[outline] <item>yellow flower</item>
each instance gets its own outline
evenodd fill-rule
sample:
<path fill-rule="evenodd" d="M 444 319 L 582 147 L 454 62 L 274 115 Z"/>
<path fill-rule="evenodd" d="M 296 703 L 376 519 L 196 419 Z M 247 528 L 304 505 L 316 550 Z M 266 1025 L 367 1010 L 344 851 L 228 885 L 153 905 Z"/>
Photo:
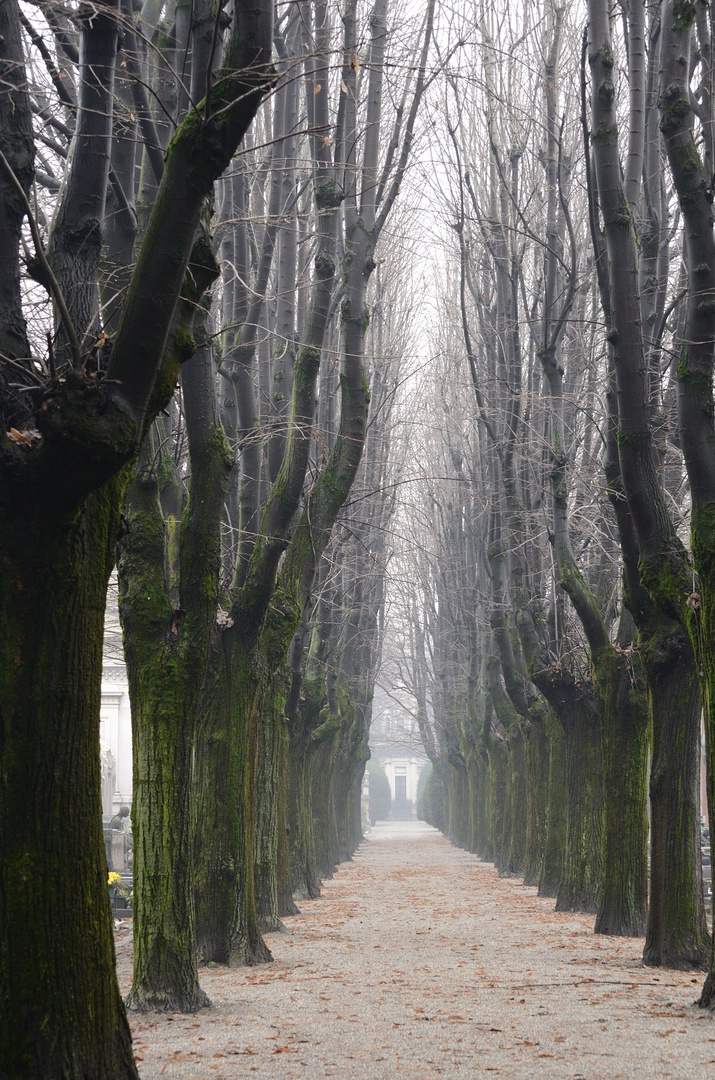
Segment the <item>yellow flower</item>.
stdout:
<path fill-rule="evenodd" d="M 121 874 L 114 872 L 108 872 L 108 885 L 110 886 L 115 885 L 121 881 Z"/>

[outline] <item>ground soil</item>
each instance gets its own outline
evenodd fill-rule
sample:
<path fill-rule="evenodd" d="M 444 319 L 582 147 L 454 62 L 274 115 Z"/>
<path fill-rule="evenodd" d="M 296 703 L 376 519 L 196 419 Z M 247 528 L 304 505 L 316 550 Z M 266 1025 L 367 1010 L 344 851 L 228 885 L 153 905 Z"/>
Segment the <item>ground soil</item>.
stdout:
<path fill-rule="evenodd" d="M 554 913 L 554 903 L 514 879 L 500 879 L 491 865 L 451 846 L 439 833 L 419 822 L 394 822 L 375 826 L 351 863 L 342 865 L 319 899 L 301 903 L 302 914 L 286 921 L 290 932 L 268 937 L 276 962 L 251 969 L 204 968 L 200 979 L 214 1005 L 196 1015 L 150 1014 L 131 1018 L 141 1080 L 232 1080 L 257 1077 L 278 1080 L 335 1076 L 376 1080 L 485 1075 L 520 1080 L 614 1080 L 618 1078 L 700 1080 L 715 1075 L 715 1017 L 693 1005 L 704 977 L 641 966 L 642 940 L 594 936 L 592 916 Z M 124 992 L 131 978 L 131 935 L 127 924 L 117 929 L 118 971 Z"/>

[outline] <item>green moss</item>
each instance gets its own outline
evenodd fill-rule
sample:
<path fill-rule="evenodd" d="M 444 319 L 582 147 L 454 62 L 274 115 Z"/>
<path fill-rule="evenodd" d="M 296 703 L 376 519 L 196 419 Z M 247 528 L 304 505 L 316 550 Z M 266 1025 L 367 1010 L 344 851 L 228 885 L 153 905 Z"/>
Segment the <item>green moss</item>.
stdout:
<path fill-rule="evenodd" d="M 339 208 L 343 200 L 344 195 L 342 190 L 335 180 L 330 180 L 316 185 L 314 191 L 314 198 L 318 211 L 325 211 Z"/>
<path fill-rule="evenodd" d="M 620 200 L 614 216 L 615 223 L 622 227 L 629 228 L 633 227 L 635 230 L 635 220 L 629 205 L 625 200 Z"/>
<path fill-rule="evenodd" d="M 680 162 L 680 166 L 683 177 L 688 178 L 695 176 L 702 178 L 705 182 L 705 170 L 695 142 L 691 140 L 677 148 Z"/>
<path fill-rule="evenodd" d="M 695 19 L 696 13 L 695 9 L 696 5 L 690 0 L 673 0 L 672 9 L 675 29 L 680 33 L 686 32 L 692 25 Z"/>
<path fill-rule="evenodd" d="M 617 138 L 618 130 L 616 126 L 610 126 L 604 123 L 600 125 L 597 129 L 592 132 L 591 137 L 592 142 L 596 142 L 606 144 Z"/>
<path fill-rule="evenodd" d="M 676 84 L 666 89 L 662 98 L 661 107 L 660 130 L 667 137 L 683 126 L 691 114 L 690 104 L 687 98 L 683 96 L 680 87 Z"/>
<path fill-rule="evenodd" d="M 68 1076 L 68 1062 L 77 1074 L 135 1078 L 130 1037 L 115 976 L 111 921 L 106 882 L 106 861 L 99 817 L 100 777 L 98 753 L 102 627 L 107 584 L 119 516 L 120 480 L 113 478 L 60 523 L 42 500 L 31 517 L 26 503 L 15 510 L 24 525 L 24 545 L 19 547 L 5 529 L 0 541 L 0 708 L 3 718 L 3 776 L 0 823 L 0 887 L 2 894 L 4 937 L 0 990 L 3 1001 L 12 1002 L 0 1018 L 0 1042 L 7 1076 Z"/>
<path fill-rule="evenodd" d="M 592 67 L 599 61 L 607 71 L 612 69 L 615 63 L 614 53 L 611 44 L 607 41 L 595 52 L 589 54 L 589 62 Z"/>

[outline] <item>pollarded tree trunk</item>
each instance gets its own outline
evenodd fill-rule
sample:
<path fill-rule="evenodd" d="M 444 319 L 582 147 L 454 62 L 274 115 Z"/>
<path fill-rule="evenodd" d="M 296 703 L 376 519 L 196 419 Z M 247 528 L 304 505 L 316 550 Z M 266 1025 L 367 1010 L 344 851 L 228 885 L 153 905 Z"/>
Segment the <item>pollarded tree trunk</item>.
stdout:
<path fill-rule="evenodd" d="M 492 857 L 492 803 L 488 755 L 483 748 L 477 748 L 470 757 L 470 781 L 472 805 L 472 851 L 482 859 L 490 861 Z"/>
<path fill-rule="evenodd" d="M 351 767 L 350 783 L 348 791 L 347 812 L 347 830 L 350 841 L 350 858 L 353 856 L 363 841 L 361 806 L 361 794 L 366 762 L 366 758 L 362 755 L 359 760 L 354 760 Z"/>
<path fill-rule="evenodd" d="M 127 498 L 124 533 L 119 556 L 120 601 L 132 706 L 134 771 L 133 825 L 135 840 L 135 946 L 134 981 L 127 1003 L 131 1009 L 168 1009 L 192 1012 L 209 1001 L 198 985 L 194 928 L 191 782 L 197 712 L 215 616 L 220 564 L 220 520 L 232 458 L 216 414 L 210 354 L 198 353 L 184 373 L 184 399 L 191 444 L 191 483 L 177 547 L 178 566 L 167 563 L 169 543 L 160 501 L 158 474 L 168 466 L 157 439 L 149 437 Z M 178 571 L 179 602 L 174 608 L 170 586 L 171 570 Z"/>
<path fill-rule="evenodd" d="M 133 820 L 134 837 L 134 979 L 127 1005 L 137 1010 L 166 1009 L 192 1012 L 209 1001 L 198 985 L 193 894 L 193 860 L 191 787 L 197 715 L 216 615 L 220 568 L 220 522 L 233 459 L 218 417 L 211 354 L 205 347 L 186 363 L 181 375 L 191 469 L 189 495 L 178 531 L 175 522 L 165 519 L 161 499 L 165 478 L 173 476 L 173 462 L 162 446 L 163 431 L 152 430 L 146 439 L 133 483 L 128 490 L 118 562 L 120 604 L 132 708 L 134 775 Z"/>
<path fill-rule="evenodd" d="M 365 763 L 367 759 L 367 741 L 353 730 L 344 741 L 341 735 L 334 771 L 332 798 L 336 825 L 338 846 L 336 863 L 350 859 L 363 839 L 360 821 L 360 792 Z"/>
<path fill-rule="evenodd" d="M 467 774 L 467 783 L 469 803 L 469 827 L 468 850 L 473 853 L 477 853 L 479 844 L 478 837 L 482 828 L 481 813 L 481 805 L 483 797 L 483 787 L 479 773 L 480 765 L 480 759 L 475 745 L 470 742 L 465 752 L 465 762 Z"/>
<path fill-rule="evenodd" d="M 0 900 L 1 967 L 0 974 L 0 1072 L 10 1080 L 100 1077 L 136 1080 L 131 1039 L 115 975 L 113 933 L 101 821 L 99 714 L 104 608 L 118 513 L 117 482 L 88 498 L 82 511 L 56 524 L 42 499 L 36 508 L 38 541 L 27 529 L 4 529 L 0 562 L 0 718 L 2 722 L 3 781 L 0 798 L 3 827 Z M 74 867 L 83 867 L 82 881 L 78 882 Z M 33 797 L 27 802 L 27 783 L 32 785 Z"/>
<path fill-rule="evenodd" d="M 194 884 L 197 951 L 199 963 L 229 963 L 229 931 L 232 907 L 232 890 L 241 885 L 240 872 L 232 858 L 231 835 L 237 825 L 233 805 L 241 796 L 241 775 L 236 762 L 228 753 L 228 726 L 224 663 L 220 633 L 216 630 L 207 669 L 196 735 L 193 802 L 195 850 L 194 854 L 195 876 Z"/>
<path fill-rule="evenodd" d="M 254 849 L 254 873 L 256 904 L 262 933 L 274 932 L 281 929 L 280 872 L 279 839 L 281 830 L 285 833 L 287 823 L 284 792 L 285 764 L 283 751 L 284 725 L 282 719 L 284 711 L 286 673 L 279 669 L 262 704 L 259 729 L 256 786 L 257 794 L 255 808 L 256 819 Z"/>
<path fill-rule="evenodd" d="M 307 738 L 299 739 L 295 736 L 290 741 L 287 786 L 288 795 L 287 818 L 289 828 L 288 841 L 289 861 L 294 895 L 299 899 L 316 898 L 320 893 L 320 881 L 315 861 L 312 824 L 309 761 Z"/>
<path fill-rule="evenodd" d="M 547 844 L 550 870 L 543 880 L 543 895 L 557 895 L 557 910 L 597 911 L 603 868 L 602 832 L 603 823 L 602 721 L 590 679 L 579 683 L 567 669 L 554 665 L 547 668 L 533 668 L 532 676 L 551 706 L 563 731 L 563 740 L 553 733 L 550 787 L 550 798 L 557 802 L 550 807 L 552 833 Z"/>
<path fill-rule="evenodd" d="M 562 878 L 565 846 L 567 797 L 565 740 L 563 727 L 552 711 L 547 721 L 548 729 L 548 748 L 549 752 L 547 805 L 546 816 L 546 832 L 543 863 L 538 883 L 540 896 L 556 897 Z"/>
<path fill-rule="evenodd" d="M 493 822 L 494 864 L 499 871 L 505 871 L 509 864 L 513 806 L 512 784 L 511 746 L 506 734 L 516 727 L 516 713 L 502 686 L 499 659 L 492 653 L 486 658 L 485 667 L 491 704 L 499 730 L 490 722 L 489 727 L 485 726 L 484 738 L 490 763 L 491 787 L 493 800 Z"/>
<path fill-rule="evenodd" d="M 650 683 L 660 653 L 678 656 L 685 643 L 685 628 L 690 618 L 686 601 L 693 588 L 688 558 L 670 516 L 657 471 L 651 419 L 650 382 L 642 331 L 639 297 L 634 289 L 638 268 L 638 246 L 633 217 L 624 191 L 618 149 L 618 119 L 613 72 L 615 62 L 608 6 L 600 0 L 589 0 L 589 59 L 592 75 L 592 140 L 607 252 L 610 293 L 607 317 L 612 320 L 618 407 L 618 454 L 623 484 L 638 540 L 642 581 L 656 608 L 649 623 L 639 624 L 644 641 L 643 667 Z M 651 881 L 651 910 L 669 910 L 672 916 L 659 924 L 659 944 L 649 958 L 656 963 L 656 951 L 675 962 L 679 948 L 684 947 L 683 964 L 693 964 L 693 948 L 704 956 L 702 898 L 697 889 L 699 849 L 694 836 L 698 824 L 692 800 L 669 800 L 668 795 L 684 781 L 686 790 L 695 788 L 697 770 L 697 741 L 678 731 L 678 723 L 659 724 L 653 718 L 654 757 L 666 772 L 677 760 L 679 772 L 670 780 L 651 786 L 651 802 L 664 795 L 668 806 L 652 805 L 653 820 L 667 818 L 675 844 L 685 845 L 679 854 L 693 863 L 685 877 L 691 884 L 687 893 L 657 896 L 656 889 L 668 886 L 668 871 Z M 686 65 L 680 33 L 686 32 L 695 8 L 687 1 L 680 12 L 664 14 L 661 47 L 662 67 L 675 82 L 661 89 L 662 126 L 684 212 L 690 215 L 699 201 L 700 214 L 688 218 L 688 246 L 702 242 L 704 225 L 711 233 L 709 191 L 690 132 Z M 706 319 L 705 350 L 712 356 L 712 328 L 700 296 L 706 279 L 697 272 L 692 280 L 690 341 L 699 341 L 699 319 Z M 669 666 L 668 679 L 685 676 L 684 686 L 665 688 L 660 678 L 649 686 L 650 700 L 688 699 L 688 673 L 679 663 Z M 693 203 L 679 183 L 684 178 L 700 190 Z M 678 721 L 687 728 L 692 721 L 688 707 Z M 687 745 L 692 751 L 687 763 L 681 755 Z M 677 824 L 672 816 L 676 809 L 684 814 Z M 707 260 L 697 262 L 710 274 Z M 662 936 L 667 931 L 671 936 L 667 943 Z M 656 742 L 665 735 L 665 746 Z M 674 848 L 666 842 L 668 855 Z"/>
<path fill-rule="evenodd" d="M 708 800 L 712 823 L 715 803 L 713 756 L 715 665 L 713 661 L 715 577 L 713 553 L 715 549 L 715 463 L 713 459 L 713 338 L 715 331 L 715 237 L 713 233 L 711 163 L 703 164 L 695 139 L 691 103 L 689 52 L 693 24 L 698 14 L 697 5 L 687 2 L 671 3 L 664 3 L 661 43 L 660 123 L 675 188 L 679 197 L 687 239 L 684 246 L 688 278 L 687 320 L 677 367 L 679 428 L 692 499 L 691 539 L 693 558 L 698 579 L 690 597 L 685 589 L 679 599 L 686 604 L 680 611 L 688 628 L 703 691 L 708 767 Z M 715 1003 L 715 950 L 710 955 L 710 967 L 699 1003 L 712 1009 Z M 712 154 L 712 101 L 708 92 L 705 99 L 711 113 L 705 117 L 706 149 Z M 677 753 L 685 751 L 688 736 L 681 733 Z M 712 78 L 706 71 L 703 86 Z"/>
<path fill-rule="evenodd" d="M 603 787 L 601 722 L 597 710 L 588 707 L 593 703 L 586 698 L 574 701 L 573 714 L 565 725 L 567 797 L 566 836 L 562 879 L 557 893 L 556 911 L 597 912 L 602 881 Z"/>
<path fill-rule="evenodd" d="M 331 790 L 326 825 L 334 824 L 337 846 L 333 850 L 333 864 L 350 859 L 362 840 L 360 796 L 365 764 L 369 757 L 368 736 L 372 694 L 369 672 L 365 669 L 361 661 L 365 654 L 365 631 L 363 627 L 363 648 L 359 647 L 348 626 L 341 664 L 341 677 L 331 697 L 337 707 L 337 715 L 331 715 L 329 707 L 324 710 L 324 737 L 334 742 L 335 749 L 330 772 Z M 356 629 L 360 621 L 358 612 L 353 608 L 352 629 Z M 315 734 L 322 735 L 319 727 Z M 314 786 L 314 801 L 317 792 Z"/>
<path fill-rule="evenodd" d="M 568 802 L 564 880 L 558 892 L 557 907 L 576 910 L 582 902 L 586 911 L 599 911 L 599 926 L 620 933 L 638 933 L 642 929 L 646 902 L 643 880 L 646 865 L 645 788 L 647 713 L 628 652 L 611 644 L 600 609 L 578 566 L 572 548 L 568 521 L 567 470 L 563 413 L 563 373 L 557 360 L 555 345 L 541 349 L 541 362 L 548 380 L 551 406 L 551 479 L 555 551 L 558 561 L 559 583 L 568 594 L 588 639 L 596 714 L 589 720 L 572 694 L 566 709 L 556 704 L 561 696 L 555 684 L 548 690 L 565 728 Z M 605 741 L 604 750 L 618 747 L 610 754 L 597 753 L 591 741 L 594 728 Z M 617 800 L 608 809 L 610 828 L 602 835 L 604 796 L 607 801 Z M 610 889 L 601 898 L 599 893 L 605 864 Z M 586 865 L 590 843 L 596 844 L 593 868 Z M 582 817 L 594 831 L 592 836 L 584 836 L 580 823 Z M 621 769 L 629 775 L 629 786 L 619 783 Z M 581 770 L 595 769 L 593 775 L 581 778 Z M 619 834 L 617 821 L 628 824 Z M 627 853 L 622 852 L 625 841 L 631 845 Z M 577 766 L 576 761 L 583 752 L 583 762 Z M 584 797 L 590 805 L 579 805 Z M 604 773 L 607 784 L 604 794 Z"/>
<path fill-rule="evenodd" d="M 191 1012 L 210 1003 L 198 984 L 194 935 L 190 834 L 190 781 L 194 716 L 179 637 L 178 613 L 173 610 L 167 582 L 165 525 L 159 498 L 158 475 L 164 462 L 156 437 L 148 436 L 125 502 L 125 526 L 119 552 L 120 599 L 132 712 L 134 877 L 134 976 L 127 1007 L 138 1010 L 163 1009 Z"/>
<path fill-rule="evenodd" d="M 463 846 L 461 840 L 467 829 L 468 803 L 465 807 L 467 791 L 464 764 L 461 759 L 455 752 L 450 752 L 446 769 L 447 775 L 444 806 L 445 826 L 444 831 L 449 840 L 457 846 Z"/>
<path fill-rule="evenodd" d="M 543 855 L 538 877 L 539 895 L 556 896 L 562 879 L 565 844 L 567 796 L 565 736 L 564 731 L 572 705 L 574 686 L 573 676 L 563 668 L 549 663 L 531 611 L 527 607 L 517 611 L 516 622 L 527 663 L 528 674 L 549 705 L 543 712 L 544 731 L 548 744 L 548 772 L 545 787 L 545 813 Z"/>
<path fill-rule="evenodd" d="M 319 620 L 311 635 L 311 650 L 315 648 L 315 655 L 309 654 L 307 672 L 300 684 L 300 701 L 286 706 L 290 732 L 288 768 L 288 799 L 287 810 L 289 862 L 294 893 L 300 898 L 313 898 L 320 894 L 320 876 L 316 863 L 313 826 L 312 787 L 313 731 L 320 727 L 325 685 L 323 669 L 325 649 L 330 636 Z M 293 694 L 297 689 L 297 675 L 294 674 Z M 302 641 L 303 637 L 298 630 L 296 637 Z"/>
<path fill-rule="evenodd" d="M 509 733 L 508 741 L 509 749 L 508 800 L 509 835 L 507 841 L 507 860 L 500 868 L 500 873 L 506 876 L 522 876 L 524 871 L 527 815 L 527 773 L 523 731 L 520 724 L 515 723 Z"/>
<path fill-rule="evenodd" d="M 651 802 L 651 897 L 643 958 L 645 964 L 688 970 L 706 969 L 708 960 L 708 932 L 704 908 L 700 851 L 700 770 L 692 765 L 700 761 L 701 699 L 698 675 L 694 665 L 691 644 L 682 626 L 650 642 L 643 659 L 650 668 L 648 680 L 654 729 L 650 782 Z"/>
<path fill-rule="evenodd" d="M 343 686 L 340 693 L 340 712 L 341 726 L 338 739 L 338 745 L 332 779 L 332 796 L 335 813 L 335 819 L 337 834 L 337 862 L 342 862 L 350 859 L 355 848 L 350 809 L 350 798 L 354 777 L 353 773 L 354 765 L 351 752 L 351 744 L 356 718 L 356 704 Z"/>
<path fill-rule="evenodd" d="M 312 734 L 312 743 L 310 757 L 311 790 L 312 796 L 312 828 L 316 870 L 321 879 L 332 876 L 336 863 L 333 857 L 332 834 L 335 828 L 335 808 L 333 802 L 332 782 L 336 759 L 340 726 L 339 718 L 330 716 L 329 709 L 321 712 L 323 722 Z"/>
<path fill-rule="evenodd" d="M 526 822 L 524 868 L 524 885 L 537 885 L 540 881 L 545 854 L 547 825 L 547 808 L 549 789 L 549 747 L 547 709 L 543 700 L 533 704 L 530 712 L 531 718 L 525 732 L 526 783 Z"/>
<path fill-rule="evenodd" d="M 282 917 L 300 914 L 299 910 L 294 902 L 290 870 L 288 840 L 288 821 L 286 779 L 288 775 L 288 757 L 289 737 L 285 719 L 281 717 L 280 728 L 280 739 L 278 751 L 280 783 L 278 789 L 278 807 L 277 811 L 278 823 L 276 863 L 278 916 Z"/>
<path fill-rule="evenodd" d="M 490 787 L 492 802 L 491 814 L 493 825 L 493 833 L 492 860 L 498 871 L 506 860 L 505 843 L 505 835 L 507 822 L 506 815 L 508 800 L 508 791 L 506 779 L 508 760 L 508 751 L 505 740 L 493 734 L 488 738 L 487 751 L 489 760 L 490 780 Z"/>
<path fill-rule="evenodd" d="M 217 632 L 205 684 L 204 699 L 199 719 L 194 784 L 196 815 L 196 913 L 199 960 L 234 965 L 262 963 L 273 959 L 260 933 L 254 883 L 255 792 L 258 744 L 258 722 L 251 695 L 253 651 L 235 626 Z"/>
<path fill-rule="evenodd" d="M 638 657 L 632 654 L 632 667 L 625 652 L 615 656 L 610 648 L 593 663 L 594 670 L 598 670 L 597 694 L 608 698 L 601 710 L 603 721 L 602 741 L 604 796 L 604 845 L 603 880 L 594 932 L 624 936 L 643 936 L 647 906 L 647 865 L 645 856 L 648 831 L 646 794 L 649 729 L 644 689 L 636 666 Z"/>
<path fill-rule="evenodd" d="M 237 11 L 222 78 L 215 88 L 216 119 L 203 115 L 181 125 L 172 144 L 156 204 L 122 312 L 106 380 L 87 378 L 78 369 L 39 388 L 35 418 L 40 437 L 16 444 L 0 426 L 0 504 L 3 520 L 0 602 L 0 712 L 3 734 L 3 783 L 0 798 L 0 919 L 3 959 L 0 982 L 2 1072 L 11 1077 L 41 1076 L 45 1080 L 84 1080 L 88 1077 L 136 1078 L 128 1030 L 116 983 L 101 820 L 99 741 L 102 618 L 127 466 L 138 449 L 145 425 L 168 400 L 178 373 L 161 360 L 206 196 L 236 148 L 271 81 L 269 63 L 273 6 L 261 3 Z M 12 401 L 0 379 L 3 417 L 12 425 Z M 107 145 L 97 152 L 108 159 Z"/>
<path fill-rule="evenodd" d="M 316 783 L 325 797 L 325 805 L 319 808 L 325 815 L 321 821 L 321 844 L 324 859 L 330 844 L 329 797 L 335 746 L 340 729 L 340 718 L 331 714 L 330 704 L 325 705 L 326 687 L 335 683 L 326 663 L 336 626 L 330 615 L 334 592 L 328 588 L 320 597 L 309 636 L 309 646 L 305 649 L 308 609 L 304 608 L 301 622 L 291 644 L 290 654 L 292 673 L 290 693 L 285 703 L 285 711 L 291 733 L 290 775 L 289 836 L 290 863 L 293 876 L 293 888 L 299 896 L 310 897 L 319 895 L 322 870 L 318 862 L 316 846 Z M 337 700 L 334 692 L 327 692 L 327 696 L 337 709 Z M 305 673 L 301 675 L 303 651 L 307 651 Z M 328 565 L 323 559 L 318 568 L 324 568 Z"/>

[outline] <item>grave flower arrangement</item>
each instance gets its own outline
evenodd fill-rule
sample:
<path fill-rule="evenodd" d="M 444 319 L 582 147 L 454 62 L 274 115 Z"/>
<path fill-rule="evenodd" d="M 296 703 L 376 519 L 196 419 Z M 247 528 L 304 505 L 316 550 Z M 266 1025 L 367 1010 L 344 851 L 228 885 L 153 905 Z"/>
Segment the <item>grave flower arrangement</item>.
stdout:
<path fill-rule="evenodd" d="M 122 879 L 120 874 L 114 871 L 108 871 L 108 880 L 107 878 L 111 904 L 113 908 L 120 906 L 124 906 L 131 907 L 132 894 L 132 890 L 131 886 L 122 884 Z M 118 904 L 119 899 L 124 900 L 124 905 Z"/>

